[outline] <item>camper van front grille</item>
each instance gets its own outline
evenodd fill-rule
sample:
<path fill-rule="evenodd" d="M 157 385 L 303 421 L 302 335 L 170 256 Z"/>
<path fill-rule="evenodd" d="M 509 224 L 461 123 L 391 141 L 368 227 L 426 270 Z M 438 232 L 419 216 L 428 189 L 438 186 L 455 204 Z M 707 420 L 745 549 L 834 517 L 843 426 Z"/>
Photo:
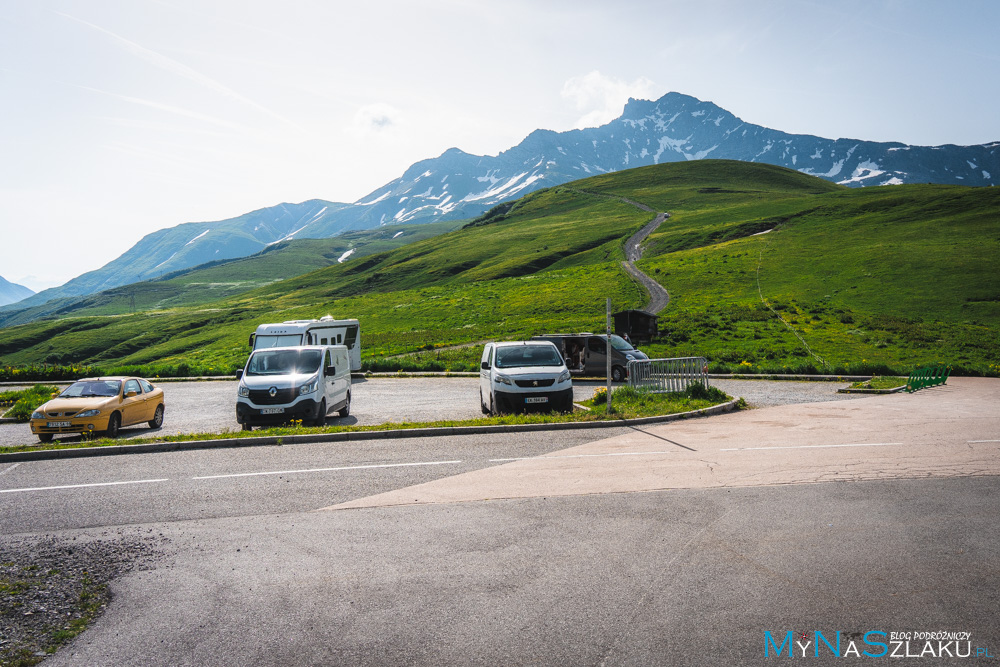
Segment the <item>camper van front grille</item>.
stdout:
<path fill-rule="evenodd" d="M 553 385 L 554 381 L 551 377 L 547 379 L 527 380 L 516 380 L 516 385 L 523 388 L 546 387 Z"/>
<path fill-rule="evenodd" d="M 295 397 L 295 389 L 277 389 L 275 395 L 271 396 L 269 390 L 250 390 L 250 400 L 257 405 L 263 405 L 286 404 L 291 402 Z"/>

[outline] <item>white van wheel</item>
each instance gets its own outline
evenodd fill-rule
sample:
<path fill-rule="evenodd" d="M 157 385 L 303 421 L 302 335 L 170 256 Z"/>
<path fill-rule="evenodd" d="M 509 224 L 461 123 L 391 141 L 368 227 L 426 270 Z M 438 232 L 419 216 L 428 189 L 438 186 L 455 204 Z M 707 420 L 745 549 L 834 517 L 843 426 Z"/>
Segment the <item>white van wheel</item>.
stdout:
<path fill-rule="evenodd" d="M 482 390 L 480 388 L 480 394 L 481 412 L 488 415 L 490 412 L 489 408 L 486 405 L 482 394 Z"/>
<path fill-rule="evenodd" d="M 314 421 L 314 426 L 325 426 L 326 422 L 327 410 L 327 405 L 325 399 L 322 399 L 316 417 Z"/>
<path fill-rule="evenodd" d="M 350 413 L 351 394 L 352 393 L 348 392 L 347 397 L 347 402 L 345 406 L 338 411 L 338 416 L 341 418 L 346 418 Z"/>

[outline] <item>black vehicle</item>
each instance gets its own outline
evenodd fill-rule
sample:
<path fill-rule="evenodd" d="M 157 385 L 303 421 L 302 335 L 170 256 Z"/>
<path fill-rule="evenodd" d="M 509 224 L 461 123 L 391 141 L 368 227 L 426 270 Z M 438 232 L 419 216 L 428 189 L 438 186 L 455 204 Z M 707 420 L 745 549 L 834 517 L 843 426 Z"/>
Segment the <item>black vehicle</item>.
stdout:
<path fill-rule="evenodd" d="M 542 340 L 554 343 L 562 355 L 571 373 L 575 375 L 604 376 L 607 369 L 608 335 L 584 332 L 573 334 L 548 334 L 533 336 L 530 340 Z M 627 362 L 635 360 L 645 360 L 649 357 L 619 336 L 612 334 L 610 338 L 611 346 L 612 380 L 619 382 L 627 378 Z"/>

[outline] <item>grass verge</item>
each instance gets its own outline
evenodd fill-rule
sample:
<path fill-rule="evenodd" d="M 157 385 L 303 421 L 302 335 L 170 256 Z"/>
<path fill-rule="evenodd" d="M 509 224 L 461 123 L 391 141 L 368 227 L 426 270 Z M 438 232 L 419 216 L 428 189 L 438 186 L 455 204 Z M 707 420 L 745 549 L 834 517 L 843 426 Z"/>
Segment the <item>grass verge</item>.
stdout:
<path fill-rule="evenodd" d="M 861 389 L 884 390 L 893 389 L 907 385 L 907 377 L 877 376 L 869 380 L 856 382 L 849 387 L 851 389 Z"/>
<path fill-rule="evenodd" d="M 46 385 L 35 385 L 27 389 L 7 391 L 0 393 L 0 417 L 15 419 L 20 422 L 27 422 L 35 409 L 52 398 L 59 391 L 58 387 Z M 9 410 L 4 411 L 9 406 Z"/>

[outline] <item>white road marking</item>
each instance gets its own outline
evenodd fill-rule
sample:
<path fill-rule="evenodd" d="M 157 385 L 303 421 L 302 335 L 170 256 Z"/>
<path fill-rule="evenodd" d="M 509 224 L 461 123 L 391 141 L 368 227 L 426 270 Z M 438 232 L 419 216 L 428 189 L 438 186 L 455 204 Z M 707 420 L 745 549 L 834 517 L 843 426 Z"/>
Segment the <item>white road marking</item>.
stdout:
<path fill-rule="evenodd" d="M 979 443 L 993 443 L 1000 442 L 1000 440 L 974 440 L 970 441 L 966 442 L 972 444 Z"/>
<path fill-rule="evenodd" d="M 9 493 L 56 490 L 97 487 L 136 484 L 164 482 L 170 479 L 155 479 L 97 483 L 58 486 L 6 489 L 0 490 L 0 493 Z"/>
<path fill-rule="evenodd" d="M 631 452 L 596 454 L 567 455 L 549 456 L 525 457 L 496 459 L 490 459 L 489 462 L 510 462 L 524 460 L 549 459 L 564 459 L 579 458 L 602 457 L 631 456 L 642 456 L 653 455 L 674 454 L 678 452 L 674 451 Z"/>
<path fill-rule="evenodd" d="M 727 448 L 721 449 L 718 451 L 742 451 L 765 450 L 809 449 L 816 448 L 831 448 L 854 447 L 869 447 L 892 446 L 898 446 L 906 443 L 866 443 L 844 444 L 820 445 L 788 446 L 757 447 L 735 448 Z"/>
<path fill-rule="evenodd" d="M 460 460 L 451 460 L 449 461 L 421 462 L 411 463 L 380 464 L 308 469 L 229 474 L 193 477 L 192 479 L 201 480 L 242 477 L 261 476 L 306 473 L 358 470 L 404 467 L 427 466 L 457 464 L 463 462 Z"/>
<path fill-rule="evenodd" d="M 14 463 L 9 467 L 0 472 L 0 475 L 3 475 L 9 472 L 14 469 L 20 465 L 20 463 Z"/>

